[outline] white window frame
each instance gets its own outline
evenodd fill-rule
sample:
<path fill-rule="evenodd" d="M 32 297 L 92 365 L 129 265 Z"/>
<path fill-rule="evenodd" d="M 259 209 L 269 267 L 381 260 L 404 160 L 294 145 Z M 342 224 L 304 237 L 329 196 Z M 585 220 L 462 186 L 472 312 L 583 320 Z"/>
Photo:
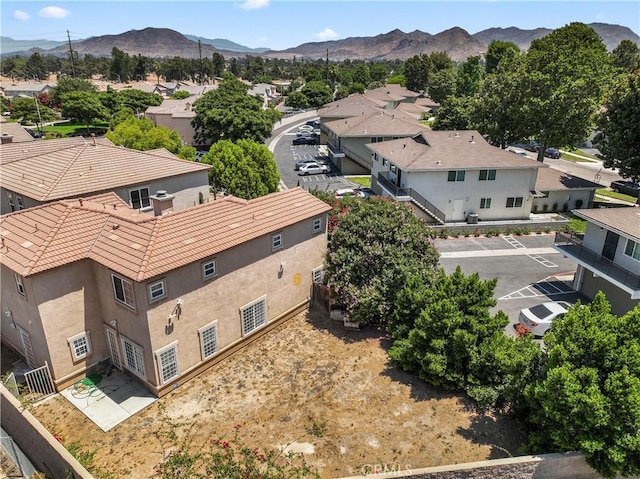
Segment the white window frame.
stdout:
<path fill-rule="evenodd" d="M 126 337 L 121 335 L 122 357 L 122 364 L 125 368 L 143 379 L 146 379 L 146 374 L 144 364 L 144 349 L 140 346 Z M 131 359 L 134 363 L 129 363 Z"/>
<path fill-rule="evenodd" d="M 492 200 L 492 198 L 481 198 L 480 201 L 480 209 L 490 209 Z"/>
<path fill-rule="evenodd" d="M 464 182 L 465 180 L 466 174 L 466 170 L 449 170 L 448 172 L 447 181 L 450 182 Z M 451 178 L 453 175 L 453 179 Z"/>
<path fill-rule="evenodd" d="M 314 234 L 322 232 L 322 218 L 320 217 L 313 219 L 313 223 L 312 230 Z"/>
<path fill-rule="evenodd" d="M 506 204 L 506 208 L 517 208 L 522 207 L 523 203 L 524 203 L 523 198 L 524 197 L 508 197 L 507 200 Z M 509 205 L 510 201 L 513 202 L 511 206 Z"/>
<path fill-rule="evenodd" d="M 84 331 L 84 332 L 72 337 L 67 340 L 71 351 L 73 360 L 76 361 L 83 359 L 87 357 L 91 354 L 92 350 L 91 346 L 90 333 L 89 331 Z"/>
<path fill-rule="evenodd" d="M 24 200 L 23 196 L 11 191 L 7 191 L 6 193 L 8 200 L 9 208 L 11 212 L 19 211 L 25 208 L 24 205 Z"/>
<path fill-rule="evenodd" d="M 25 290 L 22 276 L 16 273 L 14 273 L 17 291 L 21 297 L 26 298 L 26 290 Z"/>
<path fill-rule="evenodd" d="M 273 234 L 271 238 L 272 242 L 272 250 L 277 250 L 282 248 L 283 246 L 283 237 L 282 232 L 274 234 Z"/>
<path fill-rule="evenodd" d="M 160 300 L 166 297 L 167 293 L 165 284 L 164 279 L 162 279 L 149 284 L 148 285 L 149 302 L 152 303 Z"/>
<path fill-rule="evenodd" d="M 324 273 L 323 267 L 321 266 L 314 268 L 312 271 L 312 282 L 315 283 L 322 284 Z"/>
<path fill-rule="evenodd" d="M 242 330 L 242 335 L 245 336 L 263 327 L 267 324 L 267 310 L 266 295 L 265 295 L 245 305 L 240 308 L 240 315 Z M 247 327 L 249 320 L 252 323 L 250 328 Z"/>
<path fill-rule="evenodd" d="M 202 274 L 203 280 L 208 280 L 213 278 L 218 275 L 216 261 L 215 259 L 211 259 L 211 260 L 203 262 L 201 265 L 202 269 Z M 207 272 L 208 266 L 212 266 L 212 272 Z"/>
<path fill-rule="evenodd" d="M 624 254 L 628 257 L 636 261 L 640 262 L 640 242 L 635 241 L 628 238 L 625 247 Z M 632 245 L 631 247 L 630 249 L 630 245 Z"/>
<path fill-rule="evenodd" d="M 112 283 L 114 298 L 118 303 L 123 305 L 133 310 L 136 310 L 133 282 L 113 273 L 111 275 L 112 279 Z M 121 300 L 118 296 L 116 285 L 116 280 L 121 281 L 121 288 L 123 292 L 123 297 Z M 126 297 L 129 295 L 130 293 L 130 297 Z"/>
<path fill-rule="evenodd" d="M 217 321 L 213 321 L 213 322 L 197 330 L 200 339 L 201 355 L 203 361 L 215 356 L 218 352 L 218 342 Z"/>
<path fill-rule="evenodd" d="M 484 170 L 479 170 L 479 181 L 495 181 L 497 173 L 497 169 L 482 169 Z M 483 176 L 483 171 L 484 173 L 484 179 Z"/>
<path fill-rule="evenodd" d="M 144 210 L 152 207 L 150 196 L 151 195 L 149 186 L 141 186 L 141 187 L 129 189 L 128 191 L 129 195 L 129 202 L 132 208 L 139 210 Z M 136 191 L 138 194 L 140 206 L 141 207 L 137 208 L 134 205 L 134 201 L 132 195 Z M 144 205 L 144 201 L 142 193 L 143 189 L 147 191 L 146 199 L 148 203 L 147 205 Z"/>
<path fill-rule="evenodd" d="M 178 359 L 177 342 L 175 342 L 155 352 L 159 376 L 161 384 L 165 384 L 180 376 L 180 372 Z"/>

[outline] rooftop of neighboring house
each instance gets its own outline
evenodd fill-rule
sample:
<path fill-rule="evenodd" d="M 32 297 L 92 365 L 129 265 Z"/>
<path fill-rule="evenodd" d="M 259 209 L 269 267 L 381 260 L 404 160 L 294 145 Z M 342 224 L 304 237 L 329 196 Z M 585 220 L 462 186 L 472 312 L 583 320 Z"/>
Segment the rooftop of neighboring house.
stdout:
<path fill-rule="evenodd" d="M 386 102 L 395 101 L 401 101 L 412 98 L 416 98 L 420 96 L 420 93 L 409 90 L 398 84 L 389 84 L 382 87 L 365 91 L 365 96 L 375 100 L 381 100 Z"/>
<path fill-rule="evenodd" d="M 217 89 L 217 85 L 205 85 L 185 84 L 180 86 L 180 91 L 185 91 L 189 93 L 193 96 L 194 95 L 198 97 L 209 91 Z"/>
<path fill-rule="evenodd" d="M 368 148 L 391 162 L 405 171 L 418 171 L 497 168 L 506 169 L 539 168 L 548 168 L 546 164 L 511 153 L 491 145 L 476 130 L 444 131 L 426 130 L 412 137 L 367 144 Z"/>
<path fill-rule="evenodd" d="M 404 102 L 397 105 L 397 107 L 392 111 L 400 111 L 409 115 L 418 120 L 422 119 L 426 114 L 430 114 L 431 109 L 425 106 L 420 105 L 416 103 L 404 103 Z"/>
<path fill-rule="evenodd" d="M 359 137 L 382 136 L 410 136 L 429 128 L 418 123 L 414 117 L 406 113 L 396 110 L 384 110 L 381 109 L 359 116 L 344 118 L 325 122 L 325 126 L 334 133 L 341 137 Z"/>
<path fill-rule="evenodd" d="M 50 88 L 55 85 L 48 82 L 44 83 L 40 82 L 25 82 L 15 83 L 3 82 L 1 87 L 6 93 L 23 91 L 36 92 L 40 92 L 48 88 Z"/>
<path fill-rule="evenodd" d="M 640 207 L 634 206 L 628 206 L 630 207 L 610 208 L 584 209 L 573 210 L 572 213 L 592 223 L 599 225 L 605 229 L 620 233 L 634 238 L 640 241 Z"/>
<path fill-rule="evenodd" d="M 3 138 L 0 144 L 13 143 L 19 143 L 32 142 L 36 140 L 26 131 L 24 127 L 18 123 L 12 122 L 8 122 L 2 117 L 0 117 L 0 133 L 3 137 L 11 137 L 9 142 L 6 138 Z"/>
<path fill-rule="evenodd" d="M 543 191 L 548 191 L 574 189 L 593 189 L 602 188 L 599 184 L 570 174 L 562 172 L 553 168 L 544 168 L 537 171 L 536 190 Z"/>
<path fill-rule="evenodd" d="M 189 98 L 179 100 L 175 99 L 165 99 L 159 106 L 150 106 L 145 110 L 145 114 L 158 115 L 166 115 L 186 117 L 192 118 L 196 116 L 195 112 L 192 108 L 194 103 L 197 99 L 197 97 L 187 97 Z"/>
<path fill-rule="evenodd" d="M 46 140 L 29 143 L 8 143 L 0 146 L 0 163 L 2 167 L 0 186 L 7 189 L 40 202 L 45 202 L 91 194 L 112 189 L 200 171 L 207 171 L 210 166 L 180 159 L 165 149 L 141 151 L 116 146 L 105 138 L 86 139 L 82 137 L 74 137 L 54 140 Z"/>
<path fill-rule="evenodd" d="M 170 212 L 158 217 L 144 214 L 131 209 L 113 193 L 83 199 L 63 200 L 0 216 L 0 262 L 22 276 L 29 276 L 80 260 L 90 259 L 134 281 L 143 281 L 197 261 L 205 259 L 241 244 L 326 213 L 330 210 L 329 206 L 301 188 L 295 188 L 249 200 L 244 200 L 230 196 L 182 210 Z"/>
<path fill-rule="evenodd" d="M 383 105 L 361 94 L 355 94 L 339 100 L 329 103 L 319 110 L 318 115 L 322 118 L 330 119 L 333 118 L 345 118 L 364 115 L 373 112 L 379 112 Z"/>

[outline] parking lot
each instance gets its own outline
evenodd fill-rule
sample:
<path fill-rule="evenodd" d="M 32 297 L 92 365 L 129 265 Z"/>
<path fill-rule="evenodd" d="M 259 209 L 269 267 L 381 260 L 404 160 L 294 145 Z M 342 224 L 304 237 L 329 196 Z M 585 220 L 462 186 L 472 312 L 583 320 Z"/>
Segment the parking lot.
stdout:
<path fill-rule="evenodd" d="M 466 275 L 477 272 L 483 281 L 498 277 L 494 295 L 498 302 L 491 312 L 503 311 L 509 316 L 510 324 L 507 328 L 508 333 L 513 334 L 513 327 L 516 323 L 520 310 L 546 301 L 568 301 L 574 304 L 580 297 L 572 288 L 573 275 L 576 269 L 575 263 L 551 248 L 554 238 L 553 234 L 535 235 L 511 237 L 512 236 L 465 238 L 456 238 L 444 240 L 435 240 L 434 244 L 441 254 L 440 263 L 447 273 L 452 273 L 459 264 Z"/>

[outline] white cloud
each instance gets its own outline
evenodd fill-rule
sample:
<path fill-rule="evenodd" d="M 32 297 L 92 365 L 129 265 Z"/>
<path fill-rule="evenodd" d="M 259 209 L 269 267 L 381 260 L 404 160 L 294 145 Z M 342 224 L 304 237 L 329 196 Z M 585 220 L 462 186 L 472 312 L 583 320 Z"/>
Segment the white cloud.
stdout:
<path fill-rule="evenodd" d="M 338 38 L 339 36 L 336 32 L 329 28 L 325 28 L 323 31 L 318 33 L 314 34 L 314 37 L 320 40 L 329 40 Z"/>
<path fill-rule="evenodd" d="M 246 0 L 245 2 L 240 4 L 239 7 L 245 10 L 253 10 L 263 8 L 269 6 L 270 0 Z"/>
<path fill-rule="evenodd" d="M 39 16 L 45 18 L 50 18 L 61 19 L 67 17 L 70 13 L 69 11 L 59 7 L 52 6 L 48 6 L 40 10 L 38 13 Z"/>
<path fill-rule="evenodd" d="M 17 10 L 13 12 L 13 18 L 17 19 L 18 20 L 29 20 L 30 18 L 29 14 L 23 11 Z"/>

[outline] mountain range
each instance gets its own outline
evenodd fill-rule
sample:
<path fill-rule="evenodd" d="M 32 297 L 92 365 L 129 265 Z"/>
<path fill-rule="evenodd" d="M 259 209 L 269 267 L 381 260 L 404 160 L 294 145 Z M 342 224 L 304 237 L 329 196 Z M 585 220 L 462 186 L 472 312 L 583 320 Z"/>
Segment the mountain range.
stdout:
<path fill-rule="evenodd" d="M 528 49 L 532 41 L 547 35 L 554 30 L 545 28 L 525 30 L 514 27 L 487 29 L 472 35 L 463 29 L 455 27 L 434 35 L 418 30 L 408 33 L 396 29 L 390 32 L 371 37 L 351 37 L 339 40 L 305 43 L 289 49 L 278 51 L 263 48 L 253 49 L 225 39 L 211 39 L 183 34 L 171 29 L 150 27 L 140 30 L 132 30 L 119 34 L 98 36 L 70 43 L 73 51 L 80 55 L 111 56 L 112 49 L 116 47 L 130 55 L 140 55 L 152 58 L 171 58 L 176 56 L 187 58 L 210 57 L 215 51 L 227 58 L 249 55 L 288 59 L 296 58 L 323 59 L 328 55 L 330 60 L 404 60 L 418 54 L 444 51 L 454 60 L 459 61 L 485 52 L 489 43 L 495 40 L 514 42 L 523 52 Z M 2 55 L 9 53 L 27 55 L 37 52 L 53 55 L 68 55 L 69 44 L 65 42 L 53 42 L 45 40 L 20 41 L 1 36 Z M 623 40 L 628 39 L 640 46 L 640 37 L 627 27 L 600 23 L 588 24 L 600 37 L 610 52 Z"/>

